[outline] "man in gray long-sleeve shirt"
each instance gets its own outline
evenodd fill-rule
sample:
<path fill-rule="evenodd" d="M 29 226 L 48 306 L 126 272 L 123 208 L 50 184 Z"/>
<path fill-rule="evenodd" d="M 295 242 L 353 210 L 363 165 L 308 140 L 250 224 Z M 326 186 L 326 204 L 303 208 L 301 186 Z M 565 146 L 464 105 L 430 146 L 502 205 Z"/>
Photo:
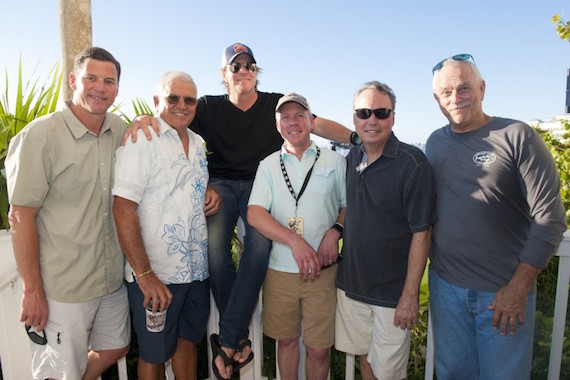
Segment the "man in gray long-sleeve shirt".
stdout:
<path fill-rule="evenodd" d="M 438 222 L 434 225 L 430 258 L 430 307 L 434 330 L 436 371 L 438 379 L 475 378 L 490 379 L 495 378 L 528 379 L 530 375 L 536 294 L 536 277 L 556 251 L 566 227 L 565 212 L 560 195 L 560 181 L 552 156 L 538 134 L 527 125 L 519 121 L 489 116 L 481 110 L 486 86 L 470 54 L 460 54 L 439 62 L 434 68 L 433 92 L 442 112 L 449 121 L 448 125 L 434 132 L 427 141 L 426 154 L 433 168 L 437 185 Z"/>

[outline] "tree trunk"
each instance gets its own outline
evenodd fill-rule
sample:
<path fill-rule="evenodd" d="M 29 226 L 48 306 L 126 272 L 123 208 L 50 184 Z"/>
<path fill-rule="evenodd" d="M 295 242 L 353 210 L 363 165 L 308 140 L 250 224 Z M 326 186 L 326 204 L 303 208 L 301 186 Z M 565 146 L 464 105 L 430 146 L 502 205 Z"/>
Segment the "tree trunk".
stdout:
<path fill-rule="evenodd" d="M 91 0 L 59 0 L 60 41 L 61 39 L 62 57 L 63 62 L 62 69 L 62 74 L 64 77 L 62 89 L 63 99 L 68 100 L 72 98 L 73 91 L 70 89 L 68 78 L 70 73 L 73 69 L 73 64 L 75 56 L 84 49 L 92 46 L 92 28 L 91 5 Z"/>

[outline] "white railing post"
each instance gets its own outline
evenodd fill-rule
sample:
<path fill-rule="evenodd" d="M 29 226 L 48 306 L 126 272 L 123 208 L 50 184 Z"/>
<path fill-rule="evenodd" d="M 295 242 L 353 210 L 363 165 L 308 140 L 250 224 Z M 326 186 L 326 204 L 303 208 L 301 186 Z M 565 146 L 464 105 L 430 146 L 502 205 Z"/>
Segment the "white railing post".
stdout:
<path fill-rule="evenodd" d="M 118 374 L 119 380 L 128 380 L 128 374 L 127 370 L 126 357 L 122 357 L 124 358 L 119 359 L 117 363 Z"/>
<path fill-rule="evenodd" d="M 424 380 L 432 380 L 434 372 L 434 349 L 433 334 L 431 314 L 428 308 L 428 318 L 427 339 L 426 356 L 425 371 L 425 375 Z"/>
<path fill-rule="evenodd" d="M 557 254 L 559 257 L 559 265 L 554 315 L 549 367 L 548 380 L 558 380 L 560 377 L 562 354 L 565 329 L 565 325 L 568 303 L 568 296 L 569 290 L 568 285 L 570 281 L 570 232 L 566 232 Z"/>
<path fill-rule="evenodd" d="M 22 379 L 26 379 L 31 377 L 31 353 L 29 339 L 26 333 L 22 322 L 19 321 L 20 315 L 20 306 L 23 290 L 23 285 L 18 273 L 12 247 L 11 236 L 9 232 L 5 230 L 0 230 L 0 356 L 2 364 L 2 375 L 5 380 Z"/>
<path fill-rule="evenodd" d="M 345 375 L 345 379 L 348 380 L 354 380 L 355 378 L 355 355 L 351 354 L 346 354 Z"/>
<path fill-rule="evenodd" d="M 260 294 L 257 305 L 254 311 L 250 325 L 250 339 L 252 342 L 252 350 L 254 353 L 254 360 L 240 370 L 240 379 L 247 380 L 262 380 L 261 372 L 263 363 L 263 336 L 261 322 L 261 311 L 262 305 L 260 292 Z M 210 294 L 210 312 L 207 327 L 207 335 L 208 337 L 213 333 L 218 333 L 219 329 L 219 313 L 212 294 Z M 210 341 L 207 338 L 208 356 L 208 371 L 210 380 L 215 378 L 215 377 L 212 371 L 212 353 Z"/>
<path fill-rule="evenodd" d="M 301 380 L 306 380 L 306 358 L 307 354 L 303 339 L 303 326 L 302 324 L 301 332 L 298 343 L 299 347 L 299 354 L 298 379 Z M 276 380 L 281 380 L 279 368 L 278 363 L 278 342 L 276 339 L 275 343 L 276 371 Z M 330 369 L 329 371 L 329 379 L 330 377 Z"/>
<path fill-rule="evenodd" d="M 209 379 L 215 379 L 213 372 L 211 363 L 213 359 L 212 354 L 212 350 L 209 337 L 212 333 L 218 333 L 219 319 L 219 313 L 215 303 L 214 296 L 210 293 L 210 308 L 209 317 L 207 325 L 207 347 L 208 369 Z"/>

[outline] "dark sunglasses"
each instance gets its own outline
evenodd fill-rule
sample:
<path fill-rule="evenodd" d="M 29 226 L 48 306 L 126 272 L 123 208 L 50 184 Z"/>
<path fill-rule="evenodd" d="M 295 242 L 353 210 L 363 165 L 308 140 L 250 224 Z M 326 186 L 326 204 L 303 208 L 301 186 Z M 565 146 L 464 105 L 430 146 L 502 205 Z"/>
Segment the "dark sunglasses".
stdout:
<path fill-rule="evenodd" d="M 375 110 L 364 108 L 360 108 L 362 109 L 356 109 L 355 112 L 357 118 L 360 119 L 364 120 L 370 118 L 372 114 L 378 119 L 386 119 L 390 117 L 392 110 L 387 108 L 383 108 L 373 109 Z"/>
<path fill-rule="evenodd" d="M 175 95 L 169 95 L 165 97 L 165 98 L 169 104 L 173 105 L 177 105 L 179 102 L 181 98 L 181 96 Z M 183 97 L 183 100 L 186 105 L 191 106 L 196 105 L 197 103 L 197 99 L 193 97 Z"/>
<path fill-rule="evenodd" d="M 432 76 L 437 71 L 441 69 L 445 61 L 449 60 L 450 59 L 457 61 L 468 61 L 470 60 L 475 66 L 475 62 L 473 56 L 470 54 L 459 54 L 452 56 L 441 61 L 436 64 L 432 69 Z"/>
<path fill-rule="evenodd" d="M 246 63 L 234 62 L 233 62 L 228 65 L 229 66 L 229 70 L 233 73 L 235 73 L 239 72 L 242 66 L 246 68 L 249 72 L 253 72 L 252 73 L 257 71 L 257 67 L 256 63 L 250 62 Z"/>
<path fill-rule="evenodd" d="M 35 344 L 42 345 L 46 345 L 47 343 L 47 339 L 45 335 L 45 330 L 42 330 L 40 333 L 44 335 L 42 336 L 36 331 L 30 331 L 31 327 L 31 326 L 24 325 L 27 333 L 29 337 Z"/>

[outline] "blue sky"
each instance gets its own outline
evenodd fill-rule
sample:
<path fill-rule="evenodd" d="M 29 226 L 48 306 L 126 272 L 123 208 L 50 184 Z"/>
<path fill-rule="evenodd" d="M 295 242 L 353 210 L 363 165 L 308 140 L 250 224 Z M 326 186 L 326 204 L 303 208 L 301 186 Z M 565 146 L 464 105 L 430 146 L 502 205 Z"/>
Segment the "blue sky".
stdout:
<path fill-rule="evenodd" d="M 150 104 L 156 83 L 165 71 L 182 70 L 191 74 L 197 83 L 199 95 L 224 93 L 219 72 L 222 49 L 235 42 L 243 42 L 251 47 L 262 72 L 259 77 L 261 91 L 284 93 L 294 91 L 306 96 L 316 114 L 338 121 L 352 129 L 352 98 L 355 90 L 365 81 L 380 80 L 393 88 L 397 96 L 395 133 L 403 141 L 411 143 L 424 142 L 432 131 L 446 123 L 433 98 L 431 88 L 431 69 L 437 61 L 457 53 L 471 53 L 488 85 L 483 109 L 490 115 L 510 117 L 522 120 L 545 119 L 562 114 L 564 110 L 567 71 L 570 67 L 570 44 L 559 39 L 549 18 L 558 13 L 570 20 L 570 1 L 482 0 L 476 2 L 454 1 L 256 1 L 92 0 L 93 44 L 108 49 L 121 62 L 123 69 L 118 100 L 128 103 L 137 96 Z M 23 62 L 23 78 L 46 77 L 60 57 L 58 1 L 0 0 L 3 15 L 0 30 L 3 37 L 0 69 L 15 83 L 19 54 Z M 4 79 L 0 87 L 4 93 Z"/>

